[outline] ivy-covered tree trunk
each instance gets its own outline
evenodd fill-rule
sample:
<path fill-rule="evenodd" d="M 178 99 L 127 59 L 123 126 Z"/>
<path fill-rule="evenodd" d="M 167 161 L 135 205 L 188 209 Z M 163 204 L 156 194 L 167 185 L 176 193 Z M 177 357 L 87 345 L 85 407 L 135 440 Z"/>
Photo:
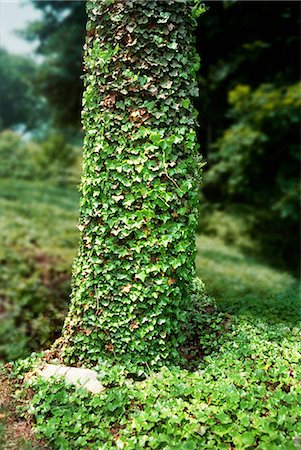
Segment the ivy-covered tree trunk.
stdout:
<path fill-rule="evenodd" d="M 192 1 L 108 0 L 87 1 L 88 22 L 85 49 L 85 88 L 82 119 L 85 132 L 83 170 L 81 186 L 80 223 L 81 238 L 79 252 L 73 268 L 73 289 L 69 313 L 64 325 L 62 354 L 66 363 L 95 364 L 103 360 L 120 362 L 126 366 L 146 364 L 154 367 L 171 362 L 180 362 L 180 349 L 184 339 L 182 328 L 185 323 L 187 306 L 190 302 L 191 284 L 195 273 L 194 268 L 198 194 L 198 172 L 195 124 L 196 115 L 190 99 L 197 93 L 195 74 L 200 64 L 195 50 L 193 33 L 195 24 Z"/>

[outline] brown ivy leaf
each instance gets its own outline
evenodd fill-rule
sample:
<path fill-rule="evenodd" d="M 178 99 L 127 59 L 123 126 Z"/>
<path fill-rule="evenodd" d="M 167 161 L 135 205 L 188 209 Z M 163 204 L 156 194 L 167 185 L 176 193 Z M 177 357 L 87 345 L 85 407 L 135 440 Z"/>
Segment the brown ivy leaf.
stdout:
<path fill-rule="evenodd" d="M 117 95 L 115 94 L 110 94 L 105 97 L 105 98 L 102 102 L 104 106 L 111 108 L 115 104 Z"/>
<path fill-rule="evenodd" d="M 168 281 L 168 285 L 172 285 L 172 284 L 176 283 L 176 279 L 175 279 L 171 277 L 169 277 Z"/>
<path fill-rule="evenodd" d="M 128 285 L 123 286 L 121 290 L 121 293 L 126 293 L 130 292 L 132 285 L 130 284 L 126 284 Z"/>
<path fill-rule="evenodd" d="M 83 330 L 86 335 L 89 336 L 92 332 L 93 331 L 89 329 L 85 329 Z"/>
<path fill-rule="evenodd" d="M 83 240 L 84 246 L 89 249 L 93 248 L 92 247 L 90 243 L 88 243 L 84 238 Z"/>
<path fill-rule="evenodd" d="M 114 350 L 114 347 L 112 343 L 108 343 L 110 344 L 106 345 L 107 350 L 111 352 L 115 351 Z"/>
<path fill-rule="evenodd" d="M 130 115 L 130 121 L 132 122 L 136 122 L 141 123 L 149 118 L 150 116 L 145 108 L 140 108 L 136 110 L 133 110 Z"/>
<path fill-rule="evenodd" d="M 94 36 L 96 30 L 95 29 L 91 29 L 93 30 L 89 30 L 87 33 L 87 36 L 90 37 Z"/>
<path fill-rule="evenodd" d="M 138 328 L 139 327 L 137 323 L 135 321 L 130 324 L 130 329 L 133 330 Z"/>
<path fill-rule="evenodd" d="M 111 234 L 115 235 L 116 236 L 122 231 L 121 228 L 114 228 L 111 230 Z"/>

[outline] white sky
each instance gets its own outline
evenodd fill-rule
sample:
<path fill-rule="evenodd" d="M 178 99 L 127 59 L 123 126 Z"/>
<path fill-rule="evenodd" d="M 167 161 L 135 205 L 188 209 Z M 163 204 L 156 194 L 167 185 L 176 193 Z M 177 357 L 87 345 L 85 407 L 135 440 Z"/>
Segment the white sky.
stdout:
<path fill-rule="evenodd" d="M 25 28 L 27 23 L 40 18 L 41 16 L 40 12 L 33 7 L 29 2 L 25 3 L 24 0 L 0 0 L 0 46 L 3 47 L 12 53 L 24 55 L 33 56 L 33 54 L 36 44 L 27 41 L 15 35 L 13 31 Z"/>

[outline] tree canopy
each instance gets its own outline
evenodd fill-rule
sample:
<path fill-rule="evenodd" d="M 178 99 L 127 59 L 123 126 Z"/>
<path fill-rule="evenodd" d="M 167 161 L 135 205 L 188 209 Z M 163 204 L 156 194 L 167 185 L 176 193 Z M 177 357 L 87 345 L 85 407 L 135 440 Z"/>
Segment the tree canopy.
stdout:
<path fill-rule="evenodd" d="M 0 58 L 1 62 L 0 67 L 0 131 L 7 128 L 13 128 L 22 125 L 26 129 L 30 129 L 36 127 L 42 111 L 42 100 L 35 98 L 33 80 L 37 72 L 37 65 L 33 60 L 17 55 L 10 54 L 4 49 L 0 47 Z"/>
<path fill-rule="evenodd" d="M 40 9 L 43 14 L 43 20 L 32 22 L 22 34 L 29 40 L 35 40 L 39 42 L 37 52 L 43 56 L 43 61 L 39 68 L 38 76 L 36 81 L 38 93 L 46 97 L 55 122 L 60 127 L 72 127 L 79 128 L 81 101 L 83 87 L 81 77 L 83 71 L 82 62 L 85 31 L 85 1 L 55 1 L 47 0 L 43 1 L 33 0 L 32 2 L 36 8 Z"/>

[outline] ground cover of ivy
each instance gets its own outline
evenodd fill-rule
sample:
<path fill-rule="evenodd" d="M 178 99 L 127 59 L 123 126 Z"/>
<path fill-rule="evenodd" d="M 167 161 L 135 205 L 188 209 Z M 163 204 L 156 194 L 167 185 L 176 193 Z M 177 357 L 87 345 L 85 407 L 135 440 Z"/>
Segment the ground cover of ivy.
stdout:
<path fill-rule="evenodd" d="M 24 391 L 16 393 L 41 437 L 47 439 L 47 449 L 101 449 L 123 447 L 127 449 L 136 448 L 191 449 L 222 448 L 296 449 L 301 447 L 298 404 L 300 404 L 300 338 L 298 321 L 300 308 L 298 282 L 288 273 L 277 271 L 243 253 L 232 245 L 226 244 L 220 239 L 204 236 L 197 236 L 197 269 L 209 292 L 215 299 L 218 310 L 212 323 L 212 307 L 207 304 L 207 315 L 202 315 L 202 320 L 212 324 L 200 341 L 203 353 L 212 352 L 199 361 L 197 369 L 189 372 L 183 369 L 169 368 L 144 380 L 133 380 L 125 378 L 118 367 L 103 382 L 110 386 L 102 395 L 94 396 L 56 382 L 49 384 L 39 381 L 26 393 L 32 400 L 23 402 Z M 2 237 L 1 248 L 2 256 L 1 293 L 17 307 L 11 325 L 6 327 L 7 333 L 19 324 L 19 316 L 34 314 L 28 323 L 37 324 L 36 329 L 40 330 L 49 313 L 33 310 L 33 305 L 51 305 L 57 292 L 56 285 L 46 284 L 51 295 L 45 296 L 38 274 L 45 274 L 45 265 L 49 267 L 48 276 L 52 279 L 57 276 L 55 270 L 69 271 L 78 240 L 76 221 L 78 206 L 78 196 L 73 188 L 59 188 L 49 183 L 1 180 L 0 199 Z M 46 255 L 46 263 L 42 261 L 43 270 L 37 264 L 29 282 L 26 274 L 31 270 L 28 264 L 35 253 Z M 26 330 L 16 329 L 30 345 L 35 338 L 26 334 Z M 18 449 L 38 448 L 35 443 L 24 442 Z M 1 324 L 11 317 L 7 312 Z M 30 294 L 35 293 L 33 302 L 29 302 Z M 12 261 L 7 256 L 12 253 L 16 256 Z M 8 279 L 13 275 L 13 283 L 8 284 Z M 27 367 L 27 363 L 21 363 L 21 369 Z M 12 345 L 7 354 L 13 355 Z M 44 300 L 37 304 L 39 295 Z"/>
<path fill-rule="evenodd" d="M 237 278 L 241 277 L 241 285 L 227 286 L 218 301 L 219 312 L 214 312 L 211 327 L 200 341 L 206 351 L 206 341 L 211 342 L 210 353 L 199 362 L 195 370 L 190 371 L 176 367 L 163 368 L 160 372 L 147 374 L 145 379 L 135 380 L 127 378 L 127 374 L 119 365 L 112 369 L 98 367 L 100 379 L 108 387 L 102 394 L 95 395 L 54 380 L 47 382 L 37 378 L 30 387 L 32 396 L 27 413 L 34 418 L 38 435 L 48 440 L 50 449 L 109 449 L 113 448 L 130 449 L 236 449 L 287 450 L 301 447 L 300 403 L 301 399 L 300 330 L 298 326 L 299 303 L 296 287 L 290 277 L 258 265 L 221 243 L 215 242 L 228 271 L 233 270 L 233 260 L 235 256 L 241 259 L 241 265 L 237 264 Z M 198 245 L 203 244 L 205 273 L 215 259 L 207 257 L 212 240 L 203 237 L 198 239 Z M 212 346 L 210 333 L 215 330 L 221 331 L 215 334 L 216 346 Z M 257 288 L 262 291 L 262 303 L 254 294 Z M 243 281 L 249 278 L 250 284 L 249 289 Z M 279 293 L 279 282 L 286 291 Z M 207 320 L 212 321 L 208 310 Z M 217 269 L 222 270 L 222 265 L 217 264 Z M 227 267 L 227 255 L 231 262 Z M 211 286 L 218 292 L 219 286 Z M 232 289 L 232 303 L 230 293 Z"/>

